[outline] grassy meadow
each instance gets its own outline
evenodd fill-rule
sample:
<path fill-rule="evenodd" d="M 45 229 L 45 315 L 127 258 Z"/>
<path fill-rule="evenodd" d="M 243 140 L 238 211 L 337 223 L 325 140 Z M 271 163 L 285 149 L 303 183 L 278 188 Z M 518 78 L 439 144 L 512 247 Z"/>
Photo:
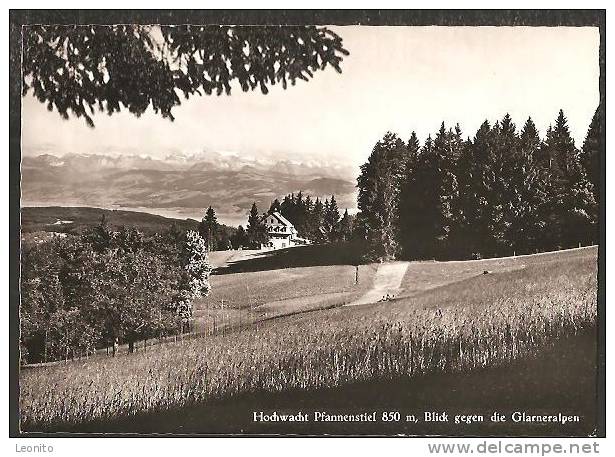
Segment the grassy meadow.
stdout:
<path fill-rule="evenodd" d="M 149 414 L 160 415 L 198 408 L 215 411 L 216 401 L 266 394 L 279 395 L 289 392 L 333 390 L 365 385 L 385 385 L 389 382 L 409 382 L 408 389 L 425 379 L 435 380 L 469 375 L 488 369 L 508 367 L 574 337 L 593 334 L 596 326 L 597 302 L 597 250 L 593 248 L 551 254 L 471 262 L 411 262 L 402 284 L 405 289 L 395 300 L 357 307 L 340 306 L 264 320 L 239 330 L 178 343 L 156 346 L 156 350 L 113 358 L 97 358 L 22 370 L 20 377 L 21 426 L 24 431 L 104 430 L 104 424 Z M 258 276 L 241 276 L 244 272 L 215 277 L 211 301 L 226 299 L 231 309 L 256 308 L 290 298 L 316 309 L 319 301 L 305 302 L 310 281 L 297 278 L 292 271 L 252 272 Z M 346 271 L 322 268 L 314 277 L 314 289 L 323 294 L 356 293 Z M 539 384 L 534 389 L 554 389 L 548 384 Z M 589 350 L 596 350 L 590 337 Z M 528 398 L 538 393 L 529 391 Z"/>
<path fill-rule="evenodd" d="M 355 267 L 350 265 L 332 265 L 328 266 L 293 268 L 215 275 L 210 278 L 212 289 L 208 296 L 194 302 L 194 331 L 201 333 L 214 333 L 238 327 L 242 328 L 255 323 L 282 316 L 342 306 L 361 295 L 371 286 L 371 282 L 377 267 L 373 265 L 359 265 L 359 281 L 355 285 Z"/>

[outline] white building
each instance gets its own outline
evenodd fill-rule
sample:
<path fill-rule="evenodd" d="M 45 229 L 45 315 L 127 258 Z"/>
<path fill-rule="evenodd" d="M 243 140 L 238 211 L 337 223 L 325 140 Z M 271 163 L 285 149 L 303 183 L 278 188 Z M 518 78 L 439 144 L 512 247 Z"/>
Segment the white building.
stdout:
<path fill-rule="evenodd" d="M 264 223 L 267 229 L 267 233 L 270 241 L 264 246 L 266 248 L 281 249 L 299 245 L 310 244 L 309 240 L 299 237 L 294 225 L 278 212 L 273 212 L 264 216 Z"/>

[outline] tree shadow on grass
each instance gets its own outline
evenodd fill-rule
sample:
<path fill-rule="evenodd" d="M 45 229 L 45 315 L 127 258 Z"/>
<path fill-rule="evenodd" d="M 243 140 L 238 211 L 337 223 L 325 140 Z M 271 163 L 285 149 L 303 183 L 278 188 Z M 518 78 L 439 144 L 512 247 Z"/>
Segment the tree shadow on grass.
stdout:
<path fill-rule="evenodd" d="M 247 392 L 228 398 L 166 411 L 153 411 L 129 417 L 120 417 L 80 424 L 42 427 L 38 430 L 48 432 L 218 434 L 370 435 L 519 436 L 588 436 L 593 434 L 597 424 L 596 369 L 596 340 L 593 332 L 555 341 L 532 356 L 498 366 L 463 372 L 432 373 L 414 378 L 382 380 L 357 383 L 331 388 L 277 392 Z M 514 412 L 530 415 L 579 415 L 579 422 L 514 422 Z M 316 412 L 340 415 L 376 412 L 376 421 L 314 421 Z M 309 422 L 254 421 L 254 413 L 271 414 L 274 410 L 278 414 L 310 414 Z M 447 413 L 448 421 L 425 422 L 424 412 Z M 462 416 L 483 415 L 483 421 L 469 423 L 455 420 L 456 415 Z M 382 412 L 400 412 L 399 420 L 382 421 Z M 493 422 L 490 417 L 496 412 L 506 416 L 506 421 Z M 418 422 L 406 420 L 409 415 L 417 416 Z"/>
<path fill-rule="evenodd" d="M 349 243 L 330 244 L 299 246 L 266 252 L 256 257 L 228 263 L 228 265 L 214 269 L 214 273 L 219 275 L 243 272 L 251 272 L 289 268 L 337 265 L 357 265 L 365 263 L 361 257 L 361 250 L 357 245 Z"/>

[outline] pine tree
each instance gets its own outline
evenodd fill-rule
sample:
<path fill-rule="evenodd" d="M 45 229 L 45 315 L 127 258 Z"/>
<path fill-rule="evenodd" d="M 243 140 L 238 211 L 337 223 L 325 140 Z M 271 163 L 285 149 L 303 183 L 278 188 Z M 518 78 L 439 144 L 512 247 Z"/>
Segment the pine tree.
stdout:
<path fill-rule="evenodd" d="M 271 203 L 268 213 L 279 212 L 280 212 L 281 208 L 281 206 L 280 202 L 277 198 Z"/>
<path fill-rule="evenodd" d="M 529 154 L 533 162 L 537 162 L 539 158 L 540 150 L 542 143 L 535 124 L 531 117 L 528 117 L 519 136 L 519 148 L 522 153 Z"/>
<path fill-rule="evenodd" d="M 310 237 L 314 242 L 321 243 L 325 241 L 325 235 L 323 231 L 325 209 L 323 204 L 317 196 L 313 209 L 311 218 L 312 224 Z"/>
<path fill-rule="evenodd" d="M 340 217 L 338 206 L 333 194 L 330 201 L 325 206 L 326 210 L 324 218 L 325 222 L 325 226 L 328 234 L 329 241 L 337 241 L 338 237 L 338 224 Z"/>
<path fill-rule="evenodd" d="M 407 174 L 414 164 L 418 159 L 418 155 L 420 151 L 420 144 L 416 134 L 413 130 L 409 139 L 406 146 L 407 152 L 406 154 L 407 158 L 405 166 L 404 174 Z M 405 175 L 402 179 L 402 183 L 405 179 Z"/>
<path fill-rule="evenodd" d="M 215 212 L 215 211 L 210 205 L 205 214 L 198 227 L 200 236 L 205 240 L 209 251 L 213 251 L 217 249 L 217 244 L 218 230 L 219 226 Z"/>
<path fill-rule="evenodd" d="M 576 173 L 578 165 L 578 153 L 568 127 L 566 118 L 562 110 L 560 110 L 554 127 L 550 128 L 547 133 L 547 138 L 543 150 L 544 164 L 548 163 L 548 167 L 552 181 L 557 185 L 561 186 L 566 184 L 569 180 L 572 174 Z"/>
<path fill-rule="evenodd" d="M 297 195 L 291 194 L 285 196 L 281 204 L 279 204 L 279 210 L 280 214 L 290 221 L 294 226 L 300 236 L 306 237 L 310 238 L 311 227 L 310 214 L 312 206 L 312 201 L 309 195 L 304 198 L 302 190 Z M 271 208 L 276 207 L 275 202 L 273 202 Z"/>
<path fill-rule="evenodd" d="M 564 114 L 561 110 L 555 124 L 548 129 L 546 141 L 542 142 L 533 121 L 529 117 L 519 135 L 511 116 L 507 114 L 492 126 L 486 121 L 480 126 L 473 140 L 463 140 L 460 126 L 447 130 L 443 123 L 434 139 L 429 136 L 420 151 L 416 151 L 417 142 L 414 133 L 406 146 L 406 160 L 402 162 L 387 161 L 386 141 L 378 142 L 367 162 L 362 167 L 358 182 L 359 191 L 356 236 L 366 240 L 373 258 L 386 258 L 382 218 L 376 209 L 382 207 L 383 197 L 393 187 L 398 169 L 406 171 L 397 200 L 396 213 L 389 220 L 397 222 L 396 232 L 405 257 L 412 258 L 497 256 L 515 253 L 528 253 L 560 247 L 597 242 L 597 207 L 593 193 L 594 188 L 581 164 L 580 157 L 590 164 L 592 152 L 579 154 L 570 135 Z M 586 150 L 596 149 L 598 128 L 595 121 L 586 140 Z M 395 169 L 387 168 L 391 163 L 404 164 Z"/>
<path fill-rule="evenodd" d="M 328 218 L 329 210 L 329 202 L 328 198 L 325 198 L 325 201 L 323 206 L 323 210 L 322 227 L 325 233 L 325 238 L 326 236 L 327 241 L 329 241 L 329 236 L 331 228 L 329 224 Z"/>
<path fill-rule="evenodd" d="M 307 195 L 304 201 L 304 205 L 305 209 L 308 214 L 312 211 L 313 207 L 313 202 L 311 197 L 309 196 L 311 195 Z"/>
<path fill-rule="evenodd" d="M 346 242 L 350 241 L 353 236 L 353 231 L 352 222 L 349 214 L 347 209 L 346 209 L 340 221 L 339 226 L 339 237 L 341 241 Z"/>
<path fill-rule="evenodd" d="M 436 222 L 438 218 L 438 207 L 440 198 L 437 186 L 439 176 L 432 138 L 428 136 L 415 163 L 409 170 L 401 189 L 398 206 L 400 233 L 399 238 L 401 242 L 404 257 L 413 259 L 433 257 L 435 250 L 437 231 Z"/>
<path fill-rule="evenodd" d="M 264 225 L 262 216 L 259 214 L 256 202 L 254 202 L 249 213 L 247 230 L 246 231 L 249 244 L 252 249 L 258 249 L 262 244 L 266 244 L 268 240 L 266 226 Z"/>
<path fill-rule="evenodd" d="M 591 185 L 581 165 L 578 152 L 570 133 L 564 113 L 560 110 L 555 126 L 548 131 L 544 147 L 543 157 L 548 160 L 549 185 L 551 208 L 550 227 L 549 231 L 552 235 L 548 243 L 550 248 L 563 247 L 573 247 L 580 243 L 585 244 L 597 241 L 597 214 L 598 210 Z"/>
<path fill-rule="evenodd" d="M 464 141 L 461 136 L 461 130 L 457 124 L 453 140 L 453 155 L 456 159 L 453 165 L 453 172 L 457 178 L 458 193 L 451 203 L 452 207 L 453 219 L 449 236 L 449 256 L 457 258 L 469 258 L 473 252 L 477 251 L 474 247 L 475 241 L 473 235 L 474 228 L 473 224 L 478 210 L 478 202 L 475 192 L 474 171 L 473 145 L 470 139 Z"/>
<path fill-rule="evenodd" d="M 457 191 L 450 202 L 452 215 L 450 222 L 450 229 L 447 237 L 448 241 L 450 255 L 458 256 L 460 251 L 464 250 L 465 246 L 459 243 L 456 238 L 459 234 L 457 227 L 463 224 L 463 210 L 459 207 L 460 203 L 459 193 L 460 181 L 463 179 L 459 174 L 462 164 L 462 159 L 464 155 L 467 144 L 463 139 L 460 125 L 457 123 L 453 131 L 449 131 L 450 147 L 450 162 L 447 168 L 456 177 L 457 185 Z"/>
<path fill-rule="evenodd" d="M 549 219 L 548 211 L 549 201 L 548 177 L 543 167 L 539 166 L 536 161 L 541 145 L 541 141 L 534 123 L 530 117 L 526 122 L 519 137 L 517 149 L 511 155 L 507 169 L 508 173 L 509 186 L 506 194 L 508 206 L 505 216 L 507 228 L 505 236 L 509 245 L 518 254 L 526 254 L 538 251 L 543 243 Z"/>
<path fill-rule="evenodd" d="M 458 183 L 455 174 L 456 153 L 455 134 L 442 123 L 434 141 L 429 135 L 414 164 L 406 168 L 406 174 L 399 199 L 400 237 L 405 258 L 430 258 L 444 256 L 450 243 L 455 220 L 455 206 L 458 194 Z"/>
<path fill-rule="evenodd" d="M 293 218 L 294 214 L 294 195 L 286 195 L 283 199 L 280 205 L 279 211 L 283 216 L 292 221 L 290 218 Z"/>
<path fill-rule="evenodd" d="M 448 248 L 450 242 L 450 233 L 453 228 L 455 221 L 454 206 L 458 196 L 458 182 L 455 173 L 455 169 L 459 154 L 457 142 L 461 142 L 460 133 L 458 138 L 450 131 L 446 130 L 444 123 L 442 123 L 439 131 L 434 139 L 432 152 L 434 161 L 433 164 L 438 172 L 438 178 L 434 184 L 434 190 L 439 198 L 437 202 L 437 217 L 432 221 L 435 225 L 436 233 L 435 241 L 436 243 L 434 255 L 439 256 Z"/>
<path fill-rule="evenodd" d="M 580 159 L 588 179 L 593 187 L 593 193 L 596 203 L 599 203 L 600 191 L 601 157 L 604 157 L 603 135 L 603 131 L 601 113 L 601 106 L 599 106 L 596 111 L 593 117 L 583 145 Z"/>
<path fill-rule="evenodd" d="M 492 128 L 486 119 L 479 128 L 472 142 L 466 142 L 456 166 L 456 175 L 459 179 L 458 185 L 459 189 L 458 196 L 454 203 L 456 219 L 451 235 L 451 245 L 456 247 L 458 256 L 464 257 L 483 257 L 493 253 L 496 244 L 493 233 L 492 225 L 497 218 L 498 207 L 501 209 L 494 186 L 496 174 L 497 162 L 495 152 L 495 138 L 499 131 L 499 123 Z"/>
<path fill-rule="evenodd" d="M 508 112 L 498 124 L 499 128 L 495 132 L 491 168 L 491 179 L 489 183 L 491 188 L 489 203 L 492 215 L 492 219 L 489 229 L 490 238 L 493 242 L 489 254 L 493 256 L 509 255 L 513 254 L 514 250 L 508 238 L 509 228 L 515 213 L 514 208 L 516 204 L 515 194 L 518 190 L 519 180 L 514 178 L 518 170 L 519 150 L 519 138 L 516 132 L 516 126 Z"/>
<path fill-rule="evenodd" d="M 362 214 L 360 221 L 364 226 L 362 230 L 367 236 L 367 248 L 366 257 L 374 259 L 392 259 L 398 254 L 398 214 L 397 209 L 400 190 L 405 173 L 405 166 L 408 161 L 407 150 L 404 142 L 391 132 L 387 132 L 383 138 L 374 147 L 367 163 L 361 165 L 361 173 L 357 181 L 359 190 L 358 207 Z"/>

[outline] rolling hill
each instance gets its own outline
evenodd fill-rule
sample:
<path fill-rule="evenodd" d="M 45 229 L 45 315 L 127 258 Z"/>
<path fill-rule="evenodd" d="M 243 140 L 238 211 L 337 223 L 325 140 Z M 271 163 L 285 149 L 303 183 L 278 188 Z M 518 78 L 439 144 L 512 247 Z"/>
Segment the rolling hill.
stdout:
<path fill-rule="evenodd" d="M 147 233 L 158 233 L 167 231 L 174 222 L 179 228 L 186 230 L 198 230 L 198 221 L 190 219 L 173 219 L 147 213 L 132 211 L 110 210 L 88 207 L 22 207 L 21 212 L 21 227 L 22 233 L 42 232 L 56 232 L 77 234 L 98 224 L 103 214 L 110 226 L 117 229 L 122 226 L 138 228 Z"/>

